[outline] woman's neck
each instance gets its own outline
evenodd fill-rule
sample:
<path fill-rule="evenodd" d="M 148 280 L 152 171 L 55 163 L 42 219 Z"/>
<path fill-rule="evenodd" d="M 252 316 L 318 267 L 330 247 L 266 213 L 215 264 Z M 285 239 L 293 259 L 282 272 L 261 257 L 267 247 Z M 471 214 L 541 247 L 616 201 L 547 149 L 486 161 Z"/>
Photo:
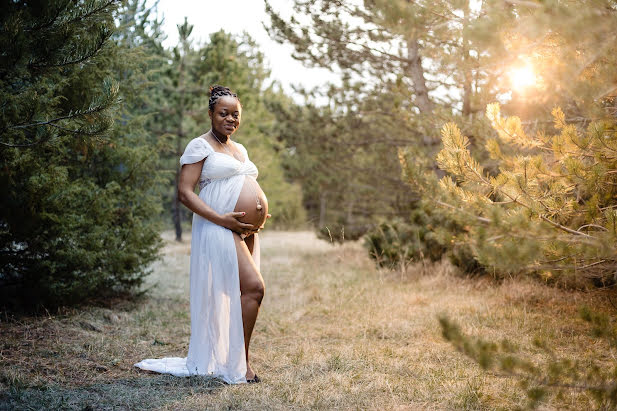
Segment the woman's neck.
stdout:
<path fill-rule="evenodd" d="M 229 139 L 229 136 L 225 135 L 220 135 L 211 128 L 211 130 L 210 131 L 217 141 L 218 141 L 223 144 L 226 144 Z"/>

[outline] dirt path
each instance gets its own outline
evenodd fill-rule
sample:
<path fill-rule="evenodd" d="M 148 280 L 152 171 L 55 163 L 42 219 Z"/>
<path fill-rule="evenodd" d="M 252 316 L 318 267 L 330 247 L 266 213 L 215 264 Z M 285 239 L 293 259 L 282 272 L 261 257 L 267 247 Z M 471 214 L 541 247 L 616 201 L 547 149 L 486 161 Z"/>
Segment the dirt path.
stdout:
<path fill-rule="evenodd" d="M 96 308 L 59 315 L 0 324 L 3 340 L 0 408 L 137 409 L 142 408 L 181 409 L 509 409 L 525 405 L 525 398 L 516 380 L 487 373 L 456 352 L 441 337 L 436 315 L 446 313 L 463 324 L 465 331 L 493 339 L 509 338 L 534 355 L 530 340 L 539 335 L 549 339 L 562 354 L 590 353 L 586 327 L 575 316 L 583 294 L 569 293 L 526 282 L 509 282 L 499 285 L 487 280 L 467 280 L 450 274 L 447 263 L 423 268 L 421 264 L 402 274 L 376 270 L 359 243 L 336 247 L 317 239 L 311 232 L 265 232 L 262 239 L 263 255 L 262 269 L 266 284 L 266 293 L 252 345 L 254 367 L 264 382 L 256 385 L 226 386 L 204 378 L 177 378 L 140 372 L 131 365 L 142 358 L 186 355 L 190 330 L 188 296 L 188 242 L 175 244 L 168 233 L 164 259 L 155 265 L 147 286 L 155 286 L 145 299 L 134 303 L 121 303 L 110 309 Z M 568 392 L 561 399 L 548 403 L 549 408 L 579 408 L 588 402 L 587 396 Z M 565 325 L 560 319 L 573 318 Z"/>

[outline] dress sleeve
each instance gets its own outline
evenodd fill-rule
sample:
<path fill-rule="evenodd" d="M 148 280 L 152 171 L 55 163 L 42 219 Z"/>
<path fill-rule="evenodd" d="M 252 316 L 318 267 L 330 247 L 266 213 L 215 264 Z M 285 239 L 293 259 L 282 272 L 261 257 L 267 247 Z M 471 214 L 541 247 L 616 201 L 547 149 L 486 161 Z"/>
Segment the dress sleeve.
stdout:
<path fill-rule="evenodd" d="M 249 158 L 248 153 L 245 147 L 240 143 L 235 142 L 237 143 L 236 144 L 239 148 L 240 150 L 243 154 L 246 160 L 250 159 Z"/>
<path fill-rule="evenodd" d="M 182 165 L 195 163 L 200 161 L 207 157 L 212 151 L 212 150 L 204 139 L 199 137 L 190 141 L 186 147 L 184 152 L 180 159 L 180 164 Z"/>

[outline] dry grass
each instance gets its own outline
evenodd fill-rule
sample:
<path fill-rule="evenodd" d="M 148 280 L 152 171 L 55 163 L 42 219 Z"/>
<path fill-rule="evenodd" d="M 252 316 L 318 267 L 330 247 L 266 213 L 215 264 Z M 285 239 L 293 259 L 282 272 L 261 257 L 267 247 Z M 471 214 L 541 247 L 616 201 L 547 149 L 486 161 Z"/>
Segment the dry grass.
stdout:
<path fill-rule="evenodd" d="M 188 272 L 189 242 L 177 245 L 166 232 L 165 258 L 157 264 L 147 286 L 157 285 L 144 299 L 133 303 L 119 302 L 110 307 L 67 311 L 42 317 L 14 319 L 2 318 L 0 356 L 0 409 L 92 408 L 97 409 L 307 409 L 510 409 L 525 406 L 525 397 L 516 379 L 486 373 L 454 350 L 441 336 L 436 315 L 445 312 L 464 326 L 464 331 L 496 340 L 508 337 L 532 358 L 541 356 L 530 342 L 537 335 L 555 345 L 557 354 L 586 359 L 607 359 L 607 347 L 587 336 L 588 327 L 576 317 L 577 308 L 584 303 L 607 310 L 611 309 L 602 293 L 567 292 L 524 281 L 508 281 L 500 284 L 484 279 L 467 280 L 451 274 L 448 264 L 410 267 L 405 273 L 376 270 L 359 244 L 332 246 L 305 232 L 265 232 L 263 239 L 263 274 L 268 287 L 252 345 L 254 367 L 264 382 L 256 385 L 224 386 L 212 379 L 167 377 L 138 371 L 131 365 L 143 358 L 186 355 L 189 336 Z M 580 409 L 594 405 L 584 393 L 570 392 L 545 404 L 548 409 Z"/>

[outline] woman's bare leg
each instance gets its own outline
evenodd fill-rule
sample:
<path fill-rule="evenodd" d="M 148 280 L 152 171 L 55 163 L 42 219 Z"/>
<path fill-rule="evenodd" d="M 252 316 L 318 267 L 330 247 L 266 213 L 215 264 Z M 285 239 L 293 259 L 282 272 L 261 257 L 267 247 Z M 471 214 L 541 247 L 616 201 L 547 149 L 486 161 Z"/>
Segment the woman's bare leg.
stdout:
<path fill-rule="evenodd" d="M 248 242 L 251 247 L 250 251 L 248 245 L 238 234 L 234 233 L 238 261 L 240 285 L 242 314 L 247 368 L 246 379 L 252 379 L 255 375 L 249 363 L 249 346 L 252 333 L 256 320 L 261 302 L 263 298 L 265 289 L 263 278 L 256 266 L 251 254 L 254 239 L 250 238 Z"/>
<path fill-rule="evenodd" d="M 253 234 L 249 236 L 244 238 L 244 241 L 251 255 L 252 255 L 254 250 L 254 246 L 255 234 Z"/>

